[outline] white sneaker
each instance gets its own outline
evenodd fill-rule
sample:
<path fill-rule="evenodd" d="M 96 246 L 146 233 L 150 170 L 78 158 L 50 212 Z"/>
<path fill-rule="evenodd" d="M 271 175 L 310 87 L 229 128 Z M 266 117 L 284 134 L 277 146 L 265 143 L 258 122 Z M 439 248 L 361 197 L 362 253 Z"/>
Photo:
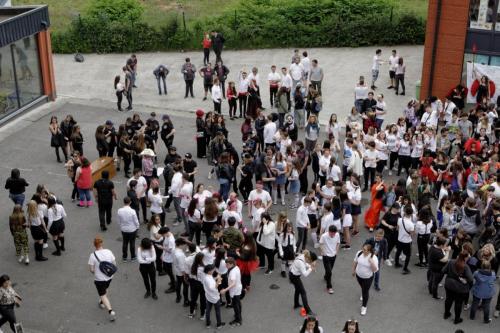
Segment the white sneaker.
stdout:
<path fill-rule="evenodd" d="M 24 259 L 24 257 L 25 256 L 21 255 L 18 260 L 19 263 L 22 263 Z"/>
<path fill-rule="evenodd" d="M 318 260 L 322 260 L 323 258 L 324 257 L 320 255 L 318 256 L 317 257 Z"/>
<path fill-rule="evenodd" d="M 389 176 L 392 176 L 392 170 L 389 170 L 389 174 L 388 172 Z"/>
<path fill-rule="evenodd" d="M 320 244 L 319 243 L 315 243 L 314 246 L 315 250 L 316 249 L 320 247 Z"/>
<path fill-rule="evenodd" d="M 367 307 L 363 307 L 362 305 L 360 313 L 362 316 L 366 315 L 367 311 Z"/>
<path fill-rule="evenodd" d="M 495 310 L 493 315 L 496 319 L 497 318 L 500 316 L 500 311 L 499 310 Z"/>
<path fill-rule="evenodd" d="M 470 304 L 465 304 L 464 307 L 464 311 L 466 311 L 470 309 Z"/>
<path fill-rule="evenodd" d="M 116 320 L 116 313 L 112 310 L 109 314 L 110 321 L 112 321 L 112 322 Z"/>
<path fill-rule="evenodd" d="M 387 259 L 385 262 L 387 266 L 392 267 L 393 265 L 390 259 Z"/>
<path fill-rule="evenodd" d="M 26 265 L 30 265 L 29 264 L 30 260 L 29 262 L 29 258 L 30 257 L 26 256 L 24 262 Z"/>
<path fill-rule="evenodd" d="M 212 177 L 212 172 L 209 172 L 208 177 L 209 181 Z"/>
<path fill-rule="evenodd" d="M 43 243 L 43 249 L 44 249 L 48 248 L 48 244 L 47 243 Z"/>

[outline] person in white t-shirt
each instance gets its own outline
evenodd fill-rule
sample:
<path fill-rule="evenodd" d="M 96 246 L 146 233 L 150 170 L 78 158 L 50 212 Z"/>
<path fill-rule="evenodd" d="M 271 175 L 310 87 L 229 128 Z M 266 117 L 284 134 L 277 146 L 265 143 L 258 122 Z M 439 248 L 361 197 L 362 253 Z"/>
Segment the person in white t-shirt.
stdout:
<path fill-rule="evenodd" d="M 193 188 L 194 190 L 193 183 L 189 181 L 189 176 L 187 173 L 183 173 L 182 181 L 183 183 L 179 193 L 180 200 L 180 204 L 179 204 L 182 214 L 182 219 L 184 223 L 185 229 L 185 233 L 189 235 L 189 226 L 186 211 L 192 198 Z"/>
<path fill-rule="evenodd" d="M 262 181 L 257 181 L 255 186 L 256 186 L 255 190 L 252 190 L 249 195 L 248 200 L 248 217 L 251 218 L 254 214 L 256 209 L 254 205 L 254 201 L 257 199 L 260 199 L 263 207 L 266 212 L 272 205 L 272 201 L 271 197 L 269 193 L 263 189 L 263 185 Z"/>
<path fill-rule="evenodd" d="M 399 57 L 396 50 L 392 50 L 392 51 L 391 57 L 390 55 L 388 63 L 389 63 L 389 68 L 390 86 L 386 89 L 392 89 L 395 87 L 396 67 L 398 60 Z"/>
<path fill-rule="evenodd" d="M 300 83 L 304 76 L 304 68 L 302 64 L 300 63 L 300 59 L 296 58 L 294 63 L 291 64 L 289 69 L 290 75 L 292 79 L 292 85 L 291 90 L 295 92 L 295 87 Z"/>
<path fill-rule="evenodd" d="M 233 327 L 242 325 L 241 304 L 241 297 L 242 289 L 241 278 L 241 274 L 240 270 L 235 261 L 233 257 L 229 257 L 225 260 L 228 271 L 228 286 L 220 291 L 222 295 L 228 292 L 231 299 L 231 303 L 233 308 L 234 314 L 234 320 L 228 324 Z"/>
<path fill-rule="evenodd" d="M 276 67 L 277 66 L 273 65 L 271 67 L 271 71 L 268 75 L 268 79 L 270 95 L 270 102 L 271 108 L 273 108 L 275 99 L 281 82 L 281 75 L 277 72 L 276 71 Z"/>
<path fill-rule="evenodd" d="M 215 271 L 215 266 L 211 264 L 205 266 L 203 271 L 204 273 L 202 284 L 205 292 L 206 301 L 206 309 L 205 313 L 206 327 L 211 328 L 211 323 L 210 316 L 212 307 L 216 308 L 215 309 L 217 324 L 216 328 L 219 329 L 226 325 L 221 319 L 221 310 L 220 312 L 221 305 L 220 296 L 218 288 L 222 281 L 220 275 L 216 278 L 212 277 Z"/>
<path fill-rule="evenodd" d="M 365 169 L 364 176 L 365 185 L 363 191 L 367 191 L 370 188 L 375 184 L 375 175 L 378 158 L 378 153 L 376 149 L 376 145 L 375 141 L 370 141 L 368 144 L 368 149 L 365 151 L 363 156 Z M 370 179 L 370 186 L 368 186 L 368 182 Z"/>
<path fill-rule="evenodd" d="M 361 312 L 360 312 L 362 316 L 366 315 L 367 309 L 367 304 L 369 297 L 369 290 L 371 287 L 374 278 L 374 274 L 379 270 L 379 261 L 377 257 L 374 253 L 372 245 L 365 243 L 363 246 L 361 251 L 358 251 L 354 259 L 353 267 L 352 276 L 356 278 L 361 288 L 362 295 L 361 299 L 362 301 Z"/>
<path fill-rule="evenodd" d="M 327 287 L 327 291 L 330 295 L 334 293 L 331 280 L 332 276 L 332 272 L 340 245 L 340 237 L 336 226 L 331 224 L 328 228 L 328 231 L 321 235 L 319 242 L 323 259 L 323 263 L 325 271 L 324 279 L 326 280 Z"/>
<path fill-rule="evenodd" d="M 362 111 L 364 100 L 368 98 L 368 94 L 369 90 L 367 85 L 365 84 L 365 80 L 364 76 L 360 76 L 359 81 L 359 83 L 355 85 L 354 92 L 354 103 L 355 107 L 359 114 L 360 113 L 363 112 Z"/>
<path fill-rule="evenodd" d="M 116 261 L 115 257 L 111 251 L 103 248 L 103 239 L 97 236 L 94 240 L 95 251 L 91 253 L 89 258 L 88 263 L 90 271 L 94 276 L 94 283 L 96 287 L 98 294 L 100 298 L 99 307 L 107 309 L 110 317 L 110 321 L 114 321 L 116 318 L 116 314 L 113 310 L 109 299 L 107 295 L 107 290 L 109 287 L 112 280 L 113 276 L 109 276 L 105 274 L 100 270 L 99 266 L 101 262 L 109 262 L 116 265 Z"/>
<path fill-rule="evenodd" d="M 146 194 L 148 186 L 145 177 L 142 176 L 142 172 L 141 169 L 136 168 L 133 172 L 133 177 L 128 180 L 127 184 L 127 188 L 131 188 L 130 187 L 129 185 L 132 180 L 136 180 L 137 182 L 135 189 L 138 200 L 139 199 L 141 206 L 143 218 L 143 222 L 147 224 L 147 205 Z"/>
<path fill-rule="evenodd" d="M 380 66 L 383 62 L 381 59 L 382 54 L 382 50 L 377 48 L 376 53 L 373 58 L 372 71 L 372 82 L 371 89 L 373 89 L 374 90 L 378 88 L 374 85 L 377 80 L 378 79 Z"/>
<path fill-rule="evenodd" d="M 303 76 L 303 86 L 307 87 L 308 86 L 308 82 L 311 69 L 311 62 L 309 57 L 308 56 L 308 52 L 306 51 L 303 52 L 303 57 L 300 62 L 300 63 L 302 66 L 304 71 Z"/>
<path fill-rule="evenodd" d="M 415 232 L 415 226 L 413 222 L 413 209 L 410 204 L 404 207 L 404 216 L 398 219 L 397 225 L 398 235 L 398 241 L 396 246 L 397 250 L 395 256 L 395 267 L 398 268 L 402 267 L 399 262 L 399 258 L 402 252 L 405 256 L 405 262 L 403 268 L 403 274 L 409 274 L 410 270 L 408 269 L 408 265 L 410 260 L 411 254 L 412 237 Z"/>

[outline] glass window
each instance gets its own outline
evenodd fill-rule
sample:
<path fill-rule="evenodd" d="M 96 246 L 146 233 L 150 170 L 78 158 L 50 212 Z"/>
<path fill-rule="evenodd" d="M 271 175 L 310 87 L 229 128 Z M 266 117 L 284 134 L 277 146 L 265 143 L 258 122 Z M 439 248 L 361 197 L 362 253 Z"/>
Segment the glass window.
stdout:
<path fill-rule="evenodd" d="M 498 56 L 491 56 L 490 59 L 490 65 L 493 66 L 499 66 L 500 68 L 500 57 Z"/>
<path fill-rule="evenodd" d="M 495 26 L 495 29 L 496 31 L 500 31 L 500 3 L 498 6 L 496 18 L 496 22 L 497 22 Z"/>
<path fill-rule="evenodd" d="M 12 58 L 11 49 L 9 45 L 4 47 L 0 48 L 0 118 L 18 109 L 18 101 L 16 89 L 15 78 L 15 73 L 13 65 Z"/>
<path fill-rule="evenodd" d="M 493 26 L 494 19 L 496 15 L 494 13 L 496 1 L 494 0 L 471 0 L 470 9 L 469 14 L 470 28 L 476 29 L 487 30 L 491 30 Z"/>
<path fill-rule="evenodd" d="M 15 69 L 17 76 L 20 106 L 24 106 L 42 95 L 42 82 L 39 62 L 37 42 L 35 36 L 33 35 L 17 42 L 12 45 L 12 51 L 14 55 L 15 63 Z"/>

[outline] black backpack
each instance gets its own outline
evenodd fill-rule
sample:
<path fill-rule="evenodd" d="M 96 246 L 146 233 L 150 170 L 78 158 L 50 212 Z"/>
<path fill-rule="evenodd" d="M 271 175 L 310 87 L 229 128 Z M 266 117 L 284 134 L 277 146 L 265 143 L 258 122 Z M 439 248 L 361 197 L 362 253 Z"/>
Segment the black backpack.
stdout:
<path fill-rule="evenodd" d="M 75 61 L 80 63 L 84 62 L 84 56 L 80 53 L 76 53 L 74 57 Z"/>

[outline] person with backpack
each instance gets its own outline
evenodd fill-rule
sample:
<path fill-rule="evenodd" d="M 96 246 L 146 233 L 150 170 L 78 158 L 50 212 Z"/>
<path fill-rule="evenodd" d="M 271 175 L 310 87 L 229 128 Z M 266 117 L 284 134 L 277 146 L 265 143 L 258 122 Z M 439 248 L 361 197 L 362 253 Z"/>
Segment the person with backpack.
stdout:
<path fill-rule="evenodd" d="M 98 304 L 101 309 L 106 309 L 108 312 L 110 321 L 115 321 L 116 317 L 116 313 L 112 308 L 111 303 L 107 295 L 107 291 L 112 280 L 114 272 L 116 272 L 116 262 L 115 257 L 111 251 L 103 248 L 103 240 L 99 236 L 94 239 L 94 245 L 96 250 L 92 253 L 90 255 L 88 263 L 90 271 L 94 276 L 94 282 L 100 299 Z M 105 269 L 105 266 L 114 267 L 114 271 L 112 270 Z"/>
<path fill-rule="evenodd" d="M 388 255 L 387 252 L 388 247 L 388 243 L 384 236 L 385 234 L 384 229 L 376 229 L 374 236 L 366 240 L 364 244 L 370 244 L 374 250 L 374 254 L 379 258 L 379 270 L 374 273 L 374 289 L 377 291 L 381 291 L 380 284 L 380 269 Z"/>
<path fill-rule="evenodd" d="M 470 197 L 465 200 L 465 206 L 462 208 L 463 212 L 463 216 L 460 225 L 463 229 L 466 234 L 472 239 L 479 233 L 479 227 L 481 224 L 481 213 L 476 207 L 476 200 Z"/>

